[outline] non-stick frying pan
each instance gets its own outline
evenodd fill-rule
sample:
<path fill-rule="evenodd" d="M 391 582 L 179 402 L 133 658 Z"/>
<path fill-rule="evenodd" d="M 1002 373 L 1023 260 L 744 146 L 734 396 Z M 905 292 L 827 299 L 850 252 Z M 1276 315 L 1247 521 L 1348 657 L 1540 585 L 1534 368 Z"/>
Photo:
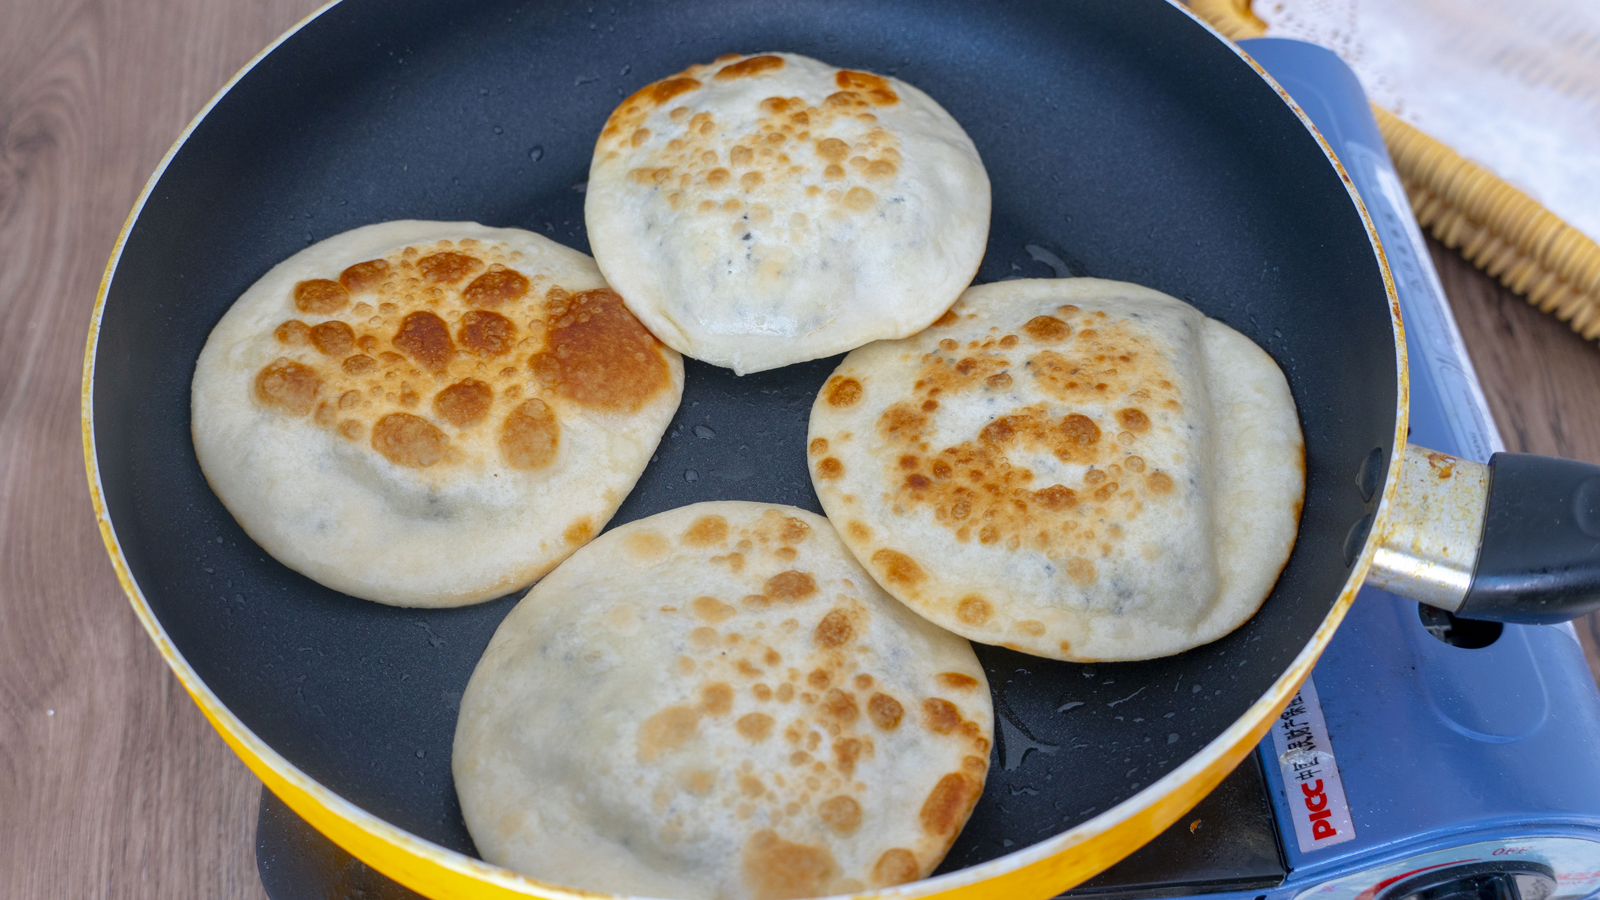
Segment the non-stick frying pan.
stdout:
<path fill-rule="evenodd" d="M 403 610 L 338 595 L 279 565 L 249 540 L 205 485 L 189 440 L 189 384 L 197 354 L 222 312 L 267 269 L 309 243 L 366 223 L 406 217 L 525 227 L 586 250 L 581 196 L 594 137 L 615 103 L 645 83 L 729 51 L 791 50 L 844 66 L 894 74 L 928 91 L 966 127 L 988 167 L 995 199 L 990 243 L 976 281 L 1078 274 L 1140 282 L 1185 299 L 1261 343 L 1285 370 L 1303 421 L 1307 490 L 1297 546 L 1259 614 L 1229 637 L 1175 657 L 1135 663 L 1070 665 L 977 646 L 995 692 L 997 742 L 986 793 L 938 874 L 895 895 L 1043 896 L 1085 879 L 1148 840 L 1204 795 L 1250 750 L 1314 662 L 1384 543 L 1394 577 L 1435 584 L 1390 507 L 1429 508 L 1433 481 L 1399 499 L 1406 420 L 1405 364 L 1395 300 L 1374 235 L 1342 172 L 1308 124 L 1238 49 L 1163 0 L 1003 2 L 950 0 L 686 0 L 674 2 L 345 0 L 308 19 L 255 61 L 195 120 L 152 179 L 117 245 L 92 327 L 85 373 L 84 432 L 91 487 L 111 557 L 137 612 L 183 683 L 228 742 L 277 795 L 329 836 L 391 877 L 434 897 L 574 896 L 584 887 L 543 885 L 477 861 L 449 775 L 451 742 L 460 695 L 485 643 L 516 597 L 456 610 Z M 802 455 L 810 401 L 837 359 L 742 377 L 688 360 L 684 401 L 656 456 L 612 524 L 704 499 L 786 502 L 819 512 Z M 1598 478 L 1567 529 L 1600 528 L 1600 514 L 1582 505 Z"/>

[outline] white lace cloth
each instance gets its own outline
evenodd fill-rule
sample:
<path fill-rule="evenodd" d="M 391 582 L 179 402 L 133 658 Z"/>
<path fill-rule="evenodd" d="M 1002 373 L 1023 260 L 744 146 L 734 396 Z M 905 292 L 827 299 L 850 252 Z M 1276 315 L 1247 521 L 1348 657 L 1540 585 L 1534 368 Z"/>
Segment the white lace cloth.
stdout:
<path fill-rule="evenodd" d="M 1253 0 L 1252 11 L 1268 25 L 1267 36 L 1304 39 L 1332 49 L 1352 66 L 1373 101 L 1518 188 L 1589 237 L 1600 243 L 1600 0 Z"/>

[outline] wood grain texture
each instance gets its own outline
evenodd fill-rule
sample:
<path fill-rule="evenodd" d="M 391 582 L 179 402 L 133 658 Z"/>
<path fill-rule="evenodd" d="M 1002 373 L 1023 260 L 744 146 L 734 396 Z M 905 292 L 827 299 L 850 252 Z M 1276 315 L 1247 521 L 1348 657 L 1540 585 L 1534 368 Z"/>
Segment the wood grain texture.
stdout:
<path fill-rule="evenodd" d="M 112 573 L 90 511 L 79 434 L 79 383 L 87 324 L 107 256 L 143 184 L 184 125 L 222 84 L 266 43 L 313 8 L 315 0 L 274 0 L 252 4 L 173 0 L 157 3 L 0 0 L 0 811 L 0 898 L 263 898 L 254 863 L 253 834 L 260 785 L 217 737 L 170 673 L 138 624 Z"/>
<path fill-rule="evenodd" d="M 142 185 L 186 122 L 256 51 L 317 6 L 316 0 L 101 2 L 0 1 L 0 512 L 0 898 L 263 898 L 252 855 L 258 784 L 215 735 L 159 659 L 115 581 L 90 512 L 78 428 L 79 377 L 88 319 L 107 255 Z M 1434 256 L 1510 448 L 1600 460 L 1600 351 L 1436 246 Z M 1598 672 L 1597 624 L 1580 622 Z"/>

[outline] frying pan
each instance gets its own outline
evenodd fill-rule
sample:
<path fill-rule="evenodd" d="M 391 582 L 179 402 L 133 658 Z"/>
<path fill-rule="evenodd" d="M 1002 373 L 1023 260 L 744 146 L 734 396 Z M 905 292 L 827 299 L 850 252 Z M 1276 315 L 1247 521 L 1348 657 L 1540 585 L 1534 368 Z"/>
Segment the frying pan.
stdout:
<path fill-rule="evenodd" d="M 1308 122 L 1249 59 L 1182 9 L 1159 0 L 991 0 L 685 0 L 675 2 L 344 0 L 312 15 L 251 63 L 194 121 L 150 180 L 114 251 L 92 324 L 84 374 L 84 442 L 91 490 L 108 551 L 135 610 L 180 680 L 224 738 L 277 796 L 329 837 L 392 878 L 432 897 L 584 897 L 583 887 L 540 883 L 478 861 L 454 795 L 449 755 L 460 694 L 486 642 L 517 597 L 451 610 L 402 610 L 341 596 L 279 565 L 249 540 L 206 486 L 189 441 L 189 383 L 199 350 L 224 310 L 268 268 L 308 244 L 363 224 L 397 218 L 464 220 L 531 229 L 586 250 L 581 196 L 594 138 L 612 107 L 639 86 L 728 51 L 791 50 L 835 64 L 897 75 L 929 92 L 967 128 L 987 166 L 995 201 L 989 245 L 976 281 L 1075 274 L 1139 282 L 1185 299 L 1256 340 L 1283 367 L 1303 420 L 1307 493 L 1296 547 L 1262 611 L 1232 635 L 1174 658 L 1079 666 L 977 645 L 995 693 L 997 741 L 985 795 L 936 876 L 883 895 L 1045 896 L 1084 880 L 1152 838 L 1208 792 L 1250 751 L 1315 661 L 1384 546 L 1401 581 L 1428 568 L 1404 568 L 1406 531 L 1389 512 L 1409 497 L 1425 515 L 1433 495 L 1402 493 L 1407 382 L 1397 303 L 1374 232 L 1344 173 Z M 802 451 L 810 402 L 837 358 L 743 377 L 689 360 L 683 402 L 658 452 L 612 525 L 704 499 L 785 502 L 819 512 Z"/>

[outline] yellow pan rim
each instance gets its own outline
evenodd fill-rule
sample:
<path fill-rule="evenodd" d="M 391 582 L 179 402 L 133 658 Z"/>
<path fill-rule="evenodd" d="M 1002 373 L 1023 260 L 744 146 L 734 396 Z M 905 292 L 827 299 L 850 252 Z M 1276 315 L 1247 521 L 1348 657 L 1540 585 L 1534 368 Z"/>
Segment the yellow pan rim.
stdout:
<path fill-rule="evenodd" d="M 272 792 L 321 833 L 385 875 L 426 896 L 496 900 L 528 897 L 623 900 L 621 896 L 564 887 L 531 879 L 421 839 L 365 811 L 307 775 L 260 739 L 221 702 L 176 649 L 132 576 L 106 508 L 94 441 L 93 392 L 95 356 L 109 287 L 132 228 L 162 174 L 197 126 L 230 90 L 277 47 L 340 1 L 332 0 L 281 35 L 240 70 L 189 123 L 151 175 L 122 228 L 103 275 L 90 321 L 81 386 L 81 429 L 90 494 L 99 528 L 120 584 L 164 660 L 223 739 Z M 1086 880 L 1138 848 L 1177 820 L 1233 770 L 1264 736 L 1274 718 L 1304 681 L 1350 606 L 1371 564 L 1376 545 L 1369 537 L 1338 598 L 1321 625 L 1272 687 L 1226 730 L 1186 762 L 1110 810 L 1076 828 L 994 860 L 939 877 L 853 896 L 864 898 L 958 897 L 962 900 L 1008 900 L 1015 897 L 1048 897 Z M 1168 0 L 1252 67 L 1291 108 L 1339 174 L 1359 212 L 1382 273 L 1394 336 L 1398 385 L 1395 433 L 1386 482 L 1370 534 L 1380 534 L 1397 490 L 1408 422 L 1407 360 L 1397 294 L 1377 231 L 1347 172 L 1309 118 L 1270 75 L 1231 40 L 1174 0 Z"/>

